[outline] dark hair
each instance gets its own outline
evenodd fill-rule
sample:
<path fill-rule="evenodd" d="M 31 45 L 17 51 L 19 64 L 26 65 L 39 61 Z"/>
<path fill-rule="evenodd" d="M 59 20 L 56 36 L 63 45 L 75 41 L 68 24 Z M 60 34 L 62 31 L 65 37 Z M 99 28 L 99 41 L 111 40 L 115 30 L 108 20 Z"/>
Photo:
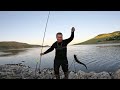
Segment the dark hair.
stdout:
<path fill-rule="evenodd" d="M 56 35 L 56 36 L 59 35 L 64 35 L 60 32 L 59 31 Z"/>

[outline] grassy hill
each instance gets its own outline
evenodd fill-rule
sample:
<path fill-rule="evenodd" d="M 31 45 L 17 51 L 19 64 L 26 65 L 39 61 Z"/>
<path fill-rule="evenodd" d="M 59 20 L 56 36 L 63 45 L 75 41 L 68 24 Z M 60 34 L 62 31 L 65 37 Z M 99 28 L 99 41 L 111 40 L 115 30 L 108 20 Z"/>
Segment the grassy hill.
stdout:
<path fill-rule="evenodd" d="M 16 49 L 27 48 L 40 47 L 40 45 L 29 45 L 31 44 L 17 42 L 12 41 L 10 42 L 0 42 L 0 50 L 7 49 Z"/>
<path fill-rule="evenodd" d="M 104 34 L 100 34 L 93 38 L 84 42 L 75 44 L 73 45 L 87 44 L 100 44 L 113 43 L 120 43 L 120 31 L 115 31 L 115 32 Z"/>

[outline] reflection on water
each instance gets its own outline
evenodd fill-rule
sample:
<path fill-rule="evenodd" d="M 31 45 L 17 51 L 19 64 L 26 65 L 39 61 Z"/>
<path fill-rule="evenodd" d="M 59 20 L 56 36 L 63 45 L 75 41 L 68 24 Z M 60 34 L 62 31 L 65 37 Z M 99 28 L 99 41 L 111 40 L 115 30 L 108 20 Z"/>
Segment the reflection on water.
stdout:
<path fill-rule="evenodd" d="M 25 49 L 13 49 L 9 50 L 1 50 L 0 53 L 1 51 L 0 56 L 1 57 L 3 57 L 16 55 L 22 52 L 25 52 L 27 50 Z"/>
<path fill-rule="evenodd" d="M 111 72 L 115 71 L 120 68 L 120 44 L 98 44 L 96 45 L 83 45 L 69 46 L 68 49 L 68 55 L 67 53 L 69 64 L 69 70 L 78 71 L 78 70 L 82 70 L 86 72 L 94 71 L 96 72 L 107 71 Z M 40 56 L 40 49 L 42 48 L 29 48 L 31 49 L 19 50 L 12 50 L 0 52 L 1 57 L 0 58 L 0 64 L 10 64 L 19 63 L 23 61 L 25 61 L 24 64 L 29 66 L 33 68 L 35 68 L 36 64 L 39 60 Z M 43 56 L 42 58 L 41 65 L 41 69 L 46 68 L 53 68 L 54 59 L 55 53 L 55 49 L 54 51 L 50 53 Z M 73 63 L 74 58 L 73 54 L 76 54 L 78 59 L 79 60 L 87 65 L 88 69 L 87 71 L 86 68 L 84 66 L 77 63 Z M 48 47 L 43 48 L 43 52 L 44 51 L 48 49 Z"/>

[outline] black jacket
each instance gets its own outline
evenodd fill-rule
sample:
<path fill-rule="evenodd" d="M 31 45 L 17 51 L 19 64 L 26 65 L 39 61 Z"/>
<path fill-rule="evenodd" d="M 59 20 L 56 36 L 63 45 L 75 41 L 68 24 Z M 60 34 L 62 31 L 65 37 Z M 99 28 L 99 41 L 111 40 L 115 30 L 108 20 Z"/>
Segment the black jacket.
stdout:
<path fill-rule="evenodd" d="M 54 47 L 56 51 L 55 54 L 55 60 L 67 60 L 67 45 L 73 40 L 74 36 L 74 32 L 71 32 L 71 34 L 70 38 L 64 40 L 60 43 L 57 42 L 57 41 L 54 43 L 53 44 L 48 50 L 43 53 L 46 54 L 54 50 Z"/>

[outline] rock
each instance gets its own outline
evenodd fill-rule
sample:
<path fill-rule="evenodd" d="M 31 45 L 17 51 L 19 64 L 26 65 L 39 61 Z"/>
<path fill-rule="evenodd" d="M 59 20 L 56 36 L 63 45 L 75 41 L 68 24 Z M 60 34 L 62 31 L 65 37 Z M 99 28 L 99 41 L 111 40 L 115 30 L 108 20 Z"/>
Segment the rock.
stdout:
<path fill-rule="evenodd" d="M 53 79 L 54 78 L 53 75 L 49 74 L 46 74 L 44 78 L 45 79 Z"/>
<path fill-rule="evenodd" d="M 79 70 L 77 74 L 78 75 L 78 79 L 88 79 L 86 77 L 86 73 L 80 70 Z"/>
<path fill-rule="evenodd" d="M 64 77 L 64 75 L 61 75 L 60 78 L 63 79 Z"/>
<path fill-rule="evenodd" d="M 74 79 L 78 79 L 78 74 L 76 72 L 73 78 Z"/>
<path fill-rule="evenodd" d="M 71 71 L 69 74 L 69 79 L 74 79 L 75 77 L 75 73 Z"/>
<path fill-rule="evenodd" d="M 54 69 L 46 69 L 48 68 L 41 70 L 41 71 L 40 75 L 38 71 L 36 72 L 36 76 L 35 74 L 35 70 L 29 67 L 22 65 L 12 64 L 14 65 L 9 64 L 7 65 L 0 65 L 0 79 L 55 79 L 54 73 Z M 118 70 L 114 73 L 106 72 L 104 71 L 99 73 L 91 72 L 87 73 L 83 71 L 80 70 L 76 73 L 72 71 L 70 71 L 69 75 L 69 79 L 120 79 L 120 69 Z M 64 78 L 64 74 L 62 70 L 60 68 L 60 78 L 62 79 Z"/>
<path fill-rule="evenodd" d="M 108 72 L 102 72 L 98 73 L 97 77 L 99 78 L 97 79 L 111 79 L 111 77 Z"/>
<path fill-rule="evenodd" d="M 89 72 L 91 73 L 87 73 L 87 76 L 86 74 L 87 79 L 97 79 L 97 74 L 94 72 Z"/>
<path fill-rule="evenodd" d="M 120 79 L 120 69 L 118 69 L 114 74 L 114 79 Z"/>

